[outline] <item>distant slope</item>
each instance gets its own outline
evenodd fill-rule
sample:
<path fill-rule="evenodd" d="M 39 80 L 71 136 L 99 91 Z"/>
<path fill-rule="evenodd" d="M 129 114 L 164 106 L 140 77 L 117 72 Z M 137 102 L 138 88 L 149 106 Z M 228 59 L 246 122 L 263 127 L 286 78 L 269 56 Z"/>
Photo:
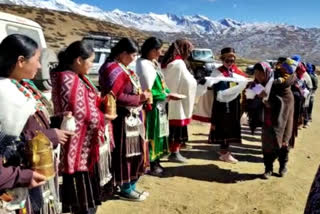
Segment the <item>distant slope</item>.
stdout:
<path fill-rule="evenodd" d="M 6 5 L 0 4 L 0 11 L 28 18 L 40 24 L 43 28 L 46 40 L 49 47 L 57 51 L 65 47 L 72 42 L 80 39 L 91 31 L 109 33 L 110 35 L 123 37 L 124 36 L 132 38 L 141 43 L 148 35 L 135 29 L 123 27 L 122 26 L 103 21 L 101 21 L 83 16 L 67 12 L 54 11 L 50 10 L 28 7 L 24 6 Z"/>

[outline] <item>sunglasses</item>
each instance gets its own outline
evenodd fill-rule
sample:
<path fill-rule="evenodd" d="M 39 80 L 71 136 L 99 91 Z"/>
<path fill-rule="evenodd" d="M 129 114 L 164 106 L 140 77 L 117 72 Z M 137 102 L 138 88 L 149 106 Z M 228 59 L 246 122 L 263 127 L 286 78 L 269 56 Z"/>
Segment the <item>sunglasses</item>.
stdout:
<path fill-rule="evenodd" d="M 235 60 L 231 59 L 227 59 L 223 61 L 228 64 L 233 63 L 235 63 Z"/>

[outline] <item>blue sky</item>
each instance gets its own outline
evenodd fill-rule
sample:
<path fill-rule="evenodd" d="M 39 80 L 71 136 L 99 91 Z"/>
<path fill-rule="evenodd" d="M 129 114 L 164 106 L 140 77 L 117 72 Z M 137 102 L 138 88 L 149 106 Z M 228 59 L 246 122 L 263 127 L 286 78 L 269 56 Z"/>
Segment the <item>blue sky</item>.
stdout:
<path fill-rule="evenodd" d="M 193 15 L 197 14 L 204 15 L 214 20 L 225 18 L 231 18 L 239 21 L 250 22 L 260 22 L 283 23 L 306 27 L 320 27 L 320 0 L 306 0 L 302 1 L 294 0 L 159 0 L 157 1 L 147 0 L 73 0 L 78 3 L 85 3 L 97 6 L 105 10 L 112 10 L 117 8 L 124 11 L 130 11 L 138 13 L 147 13 L 151 12 L 163 14 L 164 13 L 172 13 L 178 15 Z"/>

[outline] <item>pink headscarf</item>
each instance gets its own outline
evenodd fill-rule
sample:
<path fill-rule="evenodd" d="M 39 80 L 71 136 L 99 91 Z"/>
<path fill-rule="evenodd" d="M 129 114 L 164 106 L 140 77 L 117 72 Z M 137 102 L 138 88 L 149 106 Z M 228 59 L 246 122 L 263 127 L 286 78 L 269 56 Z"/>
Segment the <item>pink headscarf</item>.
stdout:
<path fill-rule="evenodd" d="M 303 63 L 300 62 L 298 65 L 297 69 L 296 70 L 297 77 L 300 79 L 302 79 L 303 76 L 306 71 L 306 68 Z"/>

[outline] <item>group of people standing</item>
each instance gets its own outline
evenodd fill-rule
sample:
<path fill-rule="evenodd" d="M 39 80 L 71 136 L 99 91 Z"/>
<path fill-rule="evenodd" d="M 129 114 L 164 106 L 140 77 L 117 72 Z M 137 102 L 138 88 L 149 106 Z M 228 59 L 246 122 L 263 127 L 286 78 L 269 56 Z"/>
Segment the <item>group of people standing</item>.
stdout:
<path fill-rule="evenodd" d="M 302 127 L 306 128 L 311 121 L 313 100 L 314 94 L 317 88 L 317 79 L 314 68 L 307 72 L 307 65 L 310 63 L 304 64 L 299 57 L 295 56 L 291 58 L 279 58 L 273 69 L 267 64 L 263 62 L 255 65 L 255 82 L 259 83 L 269 89 L 258 96 L 262 99 L 263 107 L 262 143 L 262 149 L 264 158 L 265 170 L 264 177 L 269 178 L 273 173 L 273 163 L 277 158 L 279 162 L 279 176 L 284 176 L 287 171 L 287 163 L 289 159 L 289 150 L 294 147 L 295 141 L 299 131 Z"/>
<path fill-rule="evenodd" d="M 187 127 L 191 120 L 197 83 L 187 68 L 186 60 L 194 46 L 187 40 L 178 40 L 173 43 L 165 55 L 162 63 L 157 62 L 162 54 L 162 41 L 154 37 L 147 39 L 141 49 L 141 56 L 136 63 L 136 73 L 128 67 L 137 57 L 139 50 L 134 41 L 124 37 L 112 48 L 111 53 L 99 70 L 99 90 L 87 76 L 94 61 L 94 48 L 84 41 L 75 41 L 58 54 L 58 65 L 50 71 L 52 87 L 52 105 L 31 81 L 41 66 L 39 60 L 41 49 L 35 41 L 24 35 L 13 34 L 5 38 L 0 45 L 0 101 L 2 111 L 0 115 L 0 160 L 1 171 L 0 188 L 1 192 L 0 209 L 10 212 L 37 213 L 94 213 L 106 196 L 116 194 L 121 198 L 134 201 L 143 201 L 149 196 L 148 192 L 136 189 L 136 184 L 143 173 L 159 176 L 163 175 L 164 170 L 159 159 L 168 154 L 171 161 L 186 162 L 185 158 L 179 152 L 182 144 L 188 141 Z M 63 184 L 58 181 L 61 175 Z"/>
<path fill-rule="evenodd" d="M 50 73 L 52 88 L 53 110 L 50 103 L 31 81 L 40 67 L 39 59 L 41 50 L 35 41 L 26 36 L 14 34 L 4 39 L 0 45 L 0 179 L 0 208 L 12 212 L 20 211 L 30 213 L 95 213 L 97 208 L 108 194 L 116 194 L 121 198 L 134 201 L 144 201 L 150 194 L 146 191 L 137 189 L 136 184 L 144 173 L 162 177 L 165 171 L 159 160 L 167 154 L 169 161 L 184 163 L 188 161 L 180 152 L 181 147 L 188 141 L 188 126 L 191 121 L 198 83 L 190 72 L 187 60 L 193 48 L 191 41 L 180 39 L 172 43 L 160 63 L 159 58 L 162 54 L 162 41 L 154 37 L 148 38 L 141 47 L 141 57 L 136 60 L 136 71 L 130 70 L 130 65 L 137 57 L 139 50 L 135 43 L 127 38 L 123 38 L 111 49 L 111 53 L 99 71 L 99 90 L 87 76 L 94 61 L 94 48 L 84 41 L 75 41 L 58 54 L 58 64 Z M 210 141 L 221 144 L 219 160 L 234 163 L 238 162 L 232 155 L 228 145 L 232 143 L 241 143 L 241 131 L 240 118 L 245 109 L 243 104 L 247 98 L 242 92 L 246 89 L 250 93 L 255 95 L 249 99 L 257 99 L 263 109 L 262 135 L 265 170 L 264 177 L 268 178 L 273 172 L 273 162 L 278 157 L 280 162 L 280 174 L 285 175 L 289 149 L 293 144 L 300 123 L 305 126 L 310 122 L 316 81 L 313 77 L 315 69 L 310 63 L 305 65 L 298 59 L 283 58 L 279 60 L 274 69 L 264 62 L 255 64 L 255 80 L 249 83 L 247 76 L 235 65 L 236 56 L 234 48 L 224 48 L 221 52 L 222 66 L 212 73 L 204 86 L 213 89 L 210 113 L 211 128 L 210 133 Z M 62 185 L 59 185 L 58 175 L 62 177 Z M 55 173 L 45 174 L 51 168 Z M 258 85 L 264 89 L 259 92 Z"/>
<path fill-rule="evenodd" d="M 294 147 L 295 139 L 298 134 L 298 130 L 302 128 L 306 128 L 312 120 L 312 112 L 315 92 L 317 88 L 318 81 L 315 72 L 315 66 L 310 63 L 305 63 L 301 61 L 301 57 L 297 55 L 288 58 L 280 57 L 277 62 L 273 65 L 267 62 L 260 62 L 254 65 L 254 80 L 249 80 L 243 72 L 235 65 L 236 56 L 234 48 L 225 48 L 221 50 L 221 56 L 222 66 L 213 71 L 210 77 L 206 77 L 206 81 L 201 81 L 205 88 L 209 87 L 210 90 L 204 90 L 194 113 L 193 118 L 200 121 L 211 122 L 211 126 L 209 138 L 210 143 L 220 143 L 220 160 L 231 163 L 237 163 L 238 161 L 231 153 L 229 149 L 230 143 L 241 143 L 241 118 L 246 111 L 248 117 L 248 122 L 253 134 L 256 127 L 262 127 L 262 149 L 265 168 L 265 172 L 262 177 L 267 179 L 274 174 L 273 169 L 273 163 L 277 158 L 279 161 L 279 176 L 284 176 L 287 171 L 287 164 L 289 157 L 289 150 Z"/>

